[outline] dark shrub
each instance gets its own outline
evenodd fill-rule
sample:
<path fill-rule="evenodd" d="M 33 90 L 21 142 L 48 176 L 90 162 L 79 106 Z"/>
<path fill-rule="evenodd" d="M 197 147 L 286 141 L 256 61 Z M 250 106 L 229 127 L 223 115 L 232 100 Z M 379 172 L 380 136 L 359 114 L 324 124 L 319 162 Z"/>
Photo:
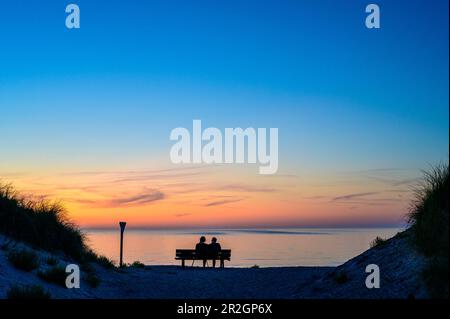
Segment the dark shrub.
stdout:
<path fill-rule="evenodd" d="M 85 280 L 89 285 L 90 286 L 94 288 L 98 287 L 101 281 L 99 277 L 93 272 L 88 272 L 87 274 L 86 272 Z"/>
<path fill-rule="evenodd" d="M 98 255 L 90 249 L 88 249 L 83 259 L 84 262 L 94 262 L 100 265 L 106 269 L 110 269 L 115 268 L 114 262 L 107 258 L 108 257 Z"/>
<path fill-rule="evenodd" d="M 47 269 L 48 270 L 40 271 L 38 272 L 38 276 L 43 280 L 50 283 L 54 283 L 64 287 L 66 287 L 66 286 L 65 282 L 68 275 L 65 271 L 65 268 L 61 266 L 54 266 Z"/>
<path fill-rule="evenodd" d="M 387 241 L 386 240 L 382 238 L 377 236 L 371 243 L 370 246 L 372 248 L 381 247 L 385 245 Z"/>
<path fill-rule="evenodd" d="M 336 273 L 335 273 L 333 277 L 336 283 L 340 284 L 344 284 L 344 283 L 348 282 L 349 279 L 345 272 L 338 272 Z"/>
<path fill-rule="evenodd" d="M 130 266 L 130 267 L 139 268 L 145 268 L 145 265 L 139 261 L 134 261 Z"/>
<path fill-rule="evenodd" d="M 95 270 L 91 263 L 85 262 L 81 264 L 80 263 L 80 267 L 81 271 L 88 273 L 95 272 Z"/>
<path fill-rule="evenodd" d="M 115 268 L 113 261 L 104 256 L 98 256 L 96 260 L 94 261 L 97 263 L 104 267 L 104 268 L 109 269 Z"/>
<path fill-rule="evenodd" d="M 48 257 L 46 260 L 46 264 L 50 266 L 54 266 L 58 264 L 58 260 L 56 258 L 52 257 Z"/>
<path fill-rule="evenodd" d="M 423 277 L 429 289 L 431 297 L 436 298 L 448 298 L 448 284 L 449 276 L 448 259 L 446 260 L 437 257 L 433 257 L 428 260 L 428 263 L 423 272 Z"/>
<path fill-rule="evenodd" d="M 33 251 L 28 249 L 22 249 L 18 250 L 13 250 L 8 252 L 7 257 L 10 262 L 17 268 L 26 271 L 31 271 L 35 269 L 39 266 L 39 258 L 37 254 Z"/>
<path fill-rule="evenodd" d="M 24 286 L 19 286 L 15 285 L 15 286 L 10 287 L 8 291 L 7 292 L 7 298 L 10 299 L 49 299 L 50 297 L 50 293 L 46 291 L 45 291 L 43 287 L 38 285 Z"/>

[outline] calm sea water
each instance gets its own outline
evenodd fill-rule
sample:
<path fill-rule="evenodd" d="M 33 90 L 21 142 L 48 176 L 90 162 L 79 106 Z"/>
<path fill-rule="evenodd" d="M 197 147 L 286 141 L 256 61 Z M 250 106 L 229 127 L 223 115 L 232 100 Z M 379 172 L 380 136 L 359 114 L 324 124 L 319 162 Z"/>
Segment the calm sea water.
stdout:
<path fill-rule="evenodd" d="M 377 236 L 388 239 L 401 230 L 397 228 L 345 229 L 302 229 L 296 228 L 294 229 L 277 229 L 203 230 L 126 230 L 124 237 L 124 261 L 130 263 L 137 260 L 150 265 L 173 265 L 181 262 L 174 260 L 176 248 L 187 249 L 193 248 L 201 235 L 206 236 L 208 241 L 213 237 L 217 237 L 223 248 L 232 249 L 232 259 L 228 266 L 241 267 L 252 266 L 256 264 L 263 267 L 272 266 L 334 266 L 342 263 L 368 249 L 372 240 Z M 108 257 L 117 262 L 119 258 L 119 245 L 120 239 L 119 230 L 85 230 L 90 246 L 97 252 Z"/>

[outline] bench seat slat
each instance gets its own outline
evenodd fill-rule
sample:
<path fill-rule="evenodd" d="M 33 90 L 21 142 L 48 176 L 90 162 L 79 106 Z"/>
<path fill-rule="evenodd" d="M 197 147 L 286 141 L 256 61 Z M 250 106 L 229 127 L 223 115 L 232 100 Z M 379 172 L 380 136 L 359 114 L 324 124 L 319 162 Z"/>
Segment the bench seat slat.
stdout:
<path fill-rule="evenodd" d="M 175 259 L 178 260 L 182 260 L 184 265 L 184 260 L 201 260 L 205 259 L 210 260 L 216 259 L 217 260 L 226 260 L 230 261 L 231 257 L 231 250 L 229 249 L 223 249 L 217 254 L 215 258 L 211 258 L 213 257 L 207 255 L 205 256 L 201 256 L 196 253 L 195 249 L 176 249 L 176 254 Z"/>

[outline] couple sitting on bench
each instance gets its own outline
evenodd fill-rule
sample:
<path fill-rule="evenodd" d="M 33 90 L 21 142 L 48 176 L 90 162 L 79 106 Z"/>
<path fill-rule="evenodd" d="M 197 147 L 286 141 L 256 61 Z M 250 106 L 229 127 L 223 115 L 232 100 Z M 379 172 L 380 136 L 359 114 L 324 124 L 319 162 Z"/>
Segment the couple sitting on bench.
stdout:
<path fill-rule="evenodd" d="M 220 256 L 218 256 L 221 251 L 221 245 L 217 242 L 217 238 L 213 237 L 210 244 L 206 244 L 206 239 L 203 235 L 200 239 L 199 243 L 197 243 L 195 248 L 195 252 L 198 257 L 198 259 L 203 260 L 203 267 L 205 267 L 207 262 L 207 259 L 211 259 L 213 268 L 215 268 L 216 264 L 216 259 Z"/>
<path fill-rule="evenodd" d="M 222 249 L 216 238 L 212 238 L 210 244 L 206 244 L 206 238 L 202 236 L 199 243 L 196 245 L 195 249 L 176 249 L 176 253 L 175 260 L 181 260 L 181 264 L 184 269 L 185 265 L 185 260 L 192 260 L 192 267 L 196 260 L 203 260 L 203 267 L 206 267 L 207 260 L 211 260 L 214 268 L 216 264 L 216 260 L 220 260 L 220 268 L 224 268 L 224 260 L 231 261 L 231 249 Z"/>

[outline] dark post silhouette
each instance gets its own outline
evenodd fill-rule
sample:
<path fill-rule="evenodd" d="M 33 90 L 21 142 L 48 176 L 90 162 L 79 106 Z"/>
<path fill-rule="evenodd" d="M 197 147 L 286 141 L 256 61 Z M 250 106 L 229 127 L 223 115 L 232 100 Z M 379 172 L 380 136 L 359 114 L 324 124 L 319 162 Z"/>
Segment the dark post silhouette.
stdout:
<path fill-rule="evenodd" d="M 120 261 L 119 266 L 122 267 L 123 265 L 123 234 L 125 229 L 126 223 L 127 222 L 119 222 L 120 228 L 120 233 L 121 231 L 120 238 Z"/>

